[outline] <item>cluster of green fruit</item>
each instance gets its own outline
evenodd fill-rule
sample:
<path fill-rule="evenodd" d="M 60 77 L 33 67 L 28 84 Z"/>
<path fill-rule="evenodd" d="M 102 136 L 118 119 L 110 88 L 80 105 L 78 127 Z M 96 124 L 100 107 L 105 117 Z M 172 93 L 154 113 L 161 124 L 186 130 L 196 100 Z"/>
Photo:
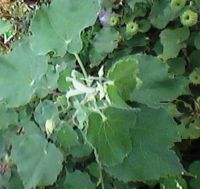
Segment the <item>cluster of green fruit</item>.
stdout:
<path fill-rule="evenodd" d="M 198 14 L 194 11 L 188 8 L 189 9 L 184 10 L 180 17 L 181 24 L 184 26 L 189 27 L 196 25 L 198 21 Z M 139 26 L 137 22 L 133 21 L 131 21 L 126 24 L 126 34 L 130 36 L 136 35 L 137 34 L 139 30 Z M 170 6 L 172 10 L 177 12 L 182 10 L 185 6 L 186 4 L 186 0 L 171 0 L 170 5 Z M 119 24 L 119 17 L 115 15 L 111 17 L 109 22 L 110 26 L 115 26 Z"/>
<path fill-rule="evenodd" d="M 190 27 L 196 24 L 197 24 L 198 20 L 198 14 L 192 10 L 188 9 L 184 11 L 180 18 L 181 22 L 184 26 Z M 171 0 L 170 7 L 171 5 L 172 10 L 176 11 L 180 11 L 181 10 L 185 7 L 186 3 L 186 0 Z"/>

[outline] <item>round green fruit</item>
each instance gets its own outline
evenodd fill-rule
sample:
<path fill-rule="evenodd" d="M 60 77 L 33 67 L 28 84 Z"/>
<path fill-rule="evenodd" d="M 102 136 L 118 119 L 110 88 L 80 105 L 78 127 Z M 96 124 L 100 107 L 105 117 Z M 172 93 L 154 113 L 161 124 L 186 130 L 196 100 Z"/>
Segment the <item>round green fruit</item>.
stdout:
<path fill-rule="evenodd" d="M 116 26 L 119 22 L 119 17 L 117 16 L 113 16 L 111 17 L 109 22 L 110 26 Z"/>
<path fill-rule="evenodd" d="M 189 27 L 190 27 L 197 24 L 198 20 L 198 14 L 195 12 L 191 10 L 187 10 L 181 15 L 181 19 L 180 17 L 182 25 Z"/>
<path fill-rule="evenodd" d="M 175 11 L 179 11 L 180 10 L 185 6 L 186 2 L 186 0 L 171 0 L 170 5 L 171 9 Z"/>
<path fill-rule="evenodd" d="M 138 33 L 139 29 L 139 27 L 137 23 L 135 22 L 129 22 L 128 24 L 127 22 L 126 29 L 126 33 L 129 35 L 134 35 Z"/>
<path fill-rule="evenodd" d="M 196 84 L 200 84 L 200 68 L 195 68 L 191 74 L 190 74 L 189 78 L 192 83 L 198 85 Z"/>

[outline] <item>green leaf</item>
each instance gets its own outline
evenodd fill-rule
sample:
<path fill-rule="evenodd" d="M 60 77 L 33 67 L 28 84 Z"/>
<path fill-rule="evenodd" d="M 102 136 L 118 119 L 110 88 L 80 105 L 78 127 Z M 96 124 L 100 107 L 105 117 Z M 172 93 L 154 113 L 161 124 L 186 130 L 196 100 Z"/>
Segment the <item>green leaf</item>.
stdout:
<path fill-rule="evenodd" d="M 49 143 L 42 137 L 36 134 L 31 134 L 33 135 L 24 136 L 20 136 L 17 143 L 13 144 L 13 146 L 11 156 L 12 159 L 17 166 L 17 169 L 20 176 L 23 182 L 24 188 L 25 189 L 31 189 L 37 186 L 43 186 L 52 185 L 57 179 L 57 177 L 62 168 L 62 165 L 63 157 L 60 151 L 56 148 L 54 144 Z"/>
<path fill-rule="evenodd" d="M 99 9 L 99 5 L 98 1 L 94 0 L 86 0 L 88 1 L 78 0 L 74 1 L 70 0 L 56 0 L 58 1 L 53 1 L 49 7 L 43 6 L 38 10 L 37 10 L 36 14 L 33 19 L 31 26 L 32 35 L 31 40 L 32 47 L 37 54 L 45 54 L 50 51 L 55 51 L 56 54 L 61 56 L 65 54 L 66 50 L 71 53 L 78 53 L 82 48 L 82 43 L 80 34 L 82 30 L 94 24 L 96 20 Z"/>
<path fill-rule="evenodd" d="M 113 81 L 114 81 L 114 85 L 116 86 L 119 91 L 119 94 L 126 100 L 130 98 L 130 95 L 135 88 L 137 83 L 137 78 L 136 76 L 139 70 L 138 69 L 138 63 L 137 59 L 134 59 L 130 57 L 128 57 L 128 58 L 117 61 L 111 68 L 108 73 L 108 78 Z"/>
<path fill-rule="evenodd" d="M 161 32 L 160 37 L 161 43 L 163 46 L 163 54 L 160 56 L 165 59 L 175 58 L 179 54 L 180 50 L 186 46 L 185 41 L 189 38 L 190 32 L 188 28 L 186 27 L 181 27 L 183 28 L 171 29 L 166 29 Z"/>
<path fill-rule="evenodd" d="M 189 172 L 194 175 L 194 178 L 190 181 L 190 185 L 191 189 L 199 189 L 200 183 L 200 161 L 196 161 L 192 163 L 189 168 Z"/>
<path fill-rule="evenodd" d="M 12 28 L 12 25 L 10 23 L 6 21 L 0 20 L 0 35 L 1 35 L 8 31 Z"/>
<path fill-rule="evenodd" d="M 96 113 L 92 113 L 89 117 L 89 122 L 87 130 L 87 140 L 93 145 L 97 152 L 100 161 L 107 166 L 114 165 L 123 161 L 123 160 L 130 152 L 132 148 L 131 145 L 131 141 L 129 133 L 129 129 L 135 124 L 135 111 L 131 109 L 122 109 L 110 107 L 109 107 L 103 112 L 106 120 L 103 120 L 100 114 Z M 126 121 L 129 120 L 128 122 Z"/>
<path fill-rule="evenodd" d="M 160 102 L 165 101 L 169 101 L 173 100 L 177 97 L 185 92 L 185 87 L 187 86 L 188 82 L 185 78 L 181 77 L 171 77 L 168 73 L 168 65 L 157 58 L 152 56 L 139 54 L 134 56 L 133 57 L 133 58 L 138 60 L 139 69 L 139 73 L 137 75 L 139 79 L 141 84 L 133 90 L 130 100 L 139 102 L 145 104 L 149 106 L 156 107 L 160 106 Z"/>
<path fill-rule="evenodd" d="M 18 116 L 16 112 L 14 111 L 16 110 L 6 108 L 5 106 L 0 104 L 0 131 L 1 129 L 5 129 L 11 124 L 17 124 L 18 120 Z"/>
<path fill-rule="evenodd" d="M 153 1 L 153 7 L 152 5 L 151 12 L 149 18 L 153 26 L 159 29 L 162 29 L 166 27 L 169 22 L 173 20 L 177 17 L 177 13 L 173 11 L 172 10 L 170 6 L 170 0 L 166 0 L 162 1 Z"/>
<path fill-rule="evenodd" d="M 36 90 L 41 80 L 42 76 L 46 73 L 47 67 L 47 57 L 35 55 L 31 50 L 29 44 L 25 41 L 17 44 L 13 50 L 13 51 L 6 55 L 0 55 L 0 89 L 1 87 L 0 94 L 0 99 L 6 102 L 8 107 L 17 107 L 25 104 L 29 102 Z"/>
<path fill-rule="evenodd" d="M 90 164 L 89 164 L 86 169 L 88 170 L 89 174 L 96 178 L 100 178 L 100 173 L 101 175 L 100 170 L 101 172 L 99 164 L 95 162 L 94 162 Z"/>
<path fill-rule="evenodd" d="M 168 64 L 170 68 L 169 67 L 169 72 L 175 75 L 183 75 L 185 72 L 186 61 L 183 57 L 179 57 L 177 58 L 168 60 L 167 63 Z"/>
<path fill-rule="evenodd" d="M 135 125 L 132 129 L 130 133 L 132 137 L 132 151 L 124 160 L 121 164 L 111 167 L 107 168 L 108 173 L 117 178 L 126 182 L 129 181 L 140 181 L 157 180 L 162 177 L 166 177 L 168 175 L 175 175 L 181 173 L 183 170 L 183 168 L 179 161 L 179 160 L 175 153 L 170 149 L 173 145 L 173 143 L 179 141 L 177 126 L 172 117 L 163 109 L 151 109 L 146 107 L 142 107 L 140 112 L 138 113 Z"/>
<path fill-rule="evenodd" d="M 63 124 L 56 132 L 55 130 L 55 135 L 57 139 L 58 144 L 63 148 L 65 152 L 69 152 L 70 148 L 79 144 L 78 141 L 78 137 L 76 133 L 71 126 L 67 124 Z"/>
<path fill-rule="evenodd" d="M 75 172 L 67 174 L 66 176 L 65 183 L 65 187 L 68 189 L 94 189 L 96 188 L 94 182 L 93 184 L 88 174 L 86 173 L 84 173 L 80 171 L 76 170 Z"/>
<path fill-rule="evenodd" d="M 94 38 L 92 42 L 93 47 L 90 51 L 90 60 L 92 65 L 90 66 L 95 66 L 99 64 L 106 56 L 107 54 L 112 52 L 115 48 L 117 48 L 120 36 L 118 31 L 117 31 L 113 28 L 107 27 L 105 27 L 98 31 Z M 109 44 L 108 42 L 109 40 Z"/>
<path fill-rule="evenodd" d="M 43 129 L 45 129 L 45 124 L 47 120 L 51 120 L 55 122 L 56 123 L 58 123 L 59 119 L 59 116 L 58 109 L 54 102 L 49 100 L 43 100 L 45 101 L 41 101 L 36 108 L 34 113 L 34 117 L 36 121 L 40 126 Z"/>

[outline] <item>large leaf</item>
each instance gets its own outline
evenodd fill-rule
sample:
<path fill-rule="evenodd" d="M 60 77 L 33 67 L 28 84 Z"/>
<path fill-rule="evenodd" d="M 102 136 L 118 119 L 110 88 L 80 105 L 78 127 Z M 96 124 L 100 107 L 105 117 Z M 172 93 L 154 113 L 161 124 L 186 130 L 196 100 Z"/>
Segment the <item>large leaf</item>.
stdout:
<path fill-rule="evenodd" d="M 42 136 L 35 134 L 31 134 L 33 135 L 29 135 L 21 136 L 13 146 L 12 150 L 11 157 L 16 164 L 17 166 L 18 172 L 23 182 L 24 188 L 25 189 L 31 189 L 36 187 L 37 186 L 41 186 L 52 185 L 57 179 L 57 177 L 62 168 L 62 165 L 63 157 L 60 151 L 56 148 L 54 144 L 48 143 Z"/>
<path fill-rule="evenodd" d="M 82 30 L 89 26 L 93 25 L 96 20 L 99 9 L 99 4 L 97 0 L 57 0 L 53 1 L 49 7 L 43 6 L 37 11 L 35 16 L 33 19 L 31 27 L 32 35 L 33 33 L 31 40 L 32 46 L 35 52 L 39 54 L 45 54 L 50 51 L 55 51 L 59 55 L 64 55 L 66 50 L 71 53 L 78 53 L 82 48 L 82 43 L 80 34 Z"/>
<path fill-rule="evenodd" d="M 47 57 L 35 55 L 31 50 L 27 42 L 23 41 L 16 46 L 12 52 L 6 55 L 0 55 L 0 99 L 5 101 L 8 107 L 17 107 L 25 104 L 30 101 L 31 98 L 35 92 L 40 82 L 42 76 L 46 73 L 47 67 Z"/>
<path fill-rule="evenodd" d="M 132 151 L 124 160 L 121 164 L 111 167 L 107 168 L 107 170 L 110 174 L 119 179 L 125 181 L 138 181 L 157 180 L 162 177 L 169 175 L 175 175 L 181 173 L 183 169 L 175 153 L 170 149 L 173 145 L 173 143 L 179 140 L 176 124 L 172 118 L 168 114 L 164 109 L 151 109 L 146 107 L 142 107 L 141 112 L 139 112 L 137 118 L 136 123 L 131 133 L 133 144 Z"/>
<path fill-rule="evenodd" d="M 40 102 L 36 108 L 34 113 L 34 117 L 36 121 L 44 131 L 45 127 L 45 124 L 47 120 L 51 120 L 55 123 L 58 123 L 59 119 L 59 115 L 57 106 L 53 103 L 54 102 L 49 100 L 45 100 L 41 102 Z"/>
<path fill-rule="evenodd" d="M 125 157 L 129 154 L 132 148 L 131 145 L 131 139 L 129 134 L 129 130 L 135 123 L 135 113 L 133 110 L 129 109 L 121 109 L 109 107 L 103 112 L 105 117 L 103 121 L 103 119 L 100 114 L 96 113 L 92 113 L 89 117 L 89 125 L 87 129 L 87 138 L 88 140 L 95 148 L 99 157 L 99 160 L 104 164 L 109 166 L 112 165 L 122 162 Z"/>
<path fill-rule="evenodd" d="M 137 75 L 140 81 L 140 86 L 136 88 L 133 91 L 131 95 L 131 100 L 146 104 L 150 106 L 160 106 L 160 102 L 163 101 L 170 101 L 174 99 L 178 96 L 185 92 L 185 87 L 186 87 L 188 83 L 186 79 L 182 77 L 170 77 L 170 74 L 168 74 L 168 65 L 162 62 L 162 61 L 155 57 L 146 55 L 138 54 L 140 55 L 137 55 L 132 57 L 138 60 L 139 69 L 139 73 Z"/>

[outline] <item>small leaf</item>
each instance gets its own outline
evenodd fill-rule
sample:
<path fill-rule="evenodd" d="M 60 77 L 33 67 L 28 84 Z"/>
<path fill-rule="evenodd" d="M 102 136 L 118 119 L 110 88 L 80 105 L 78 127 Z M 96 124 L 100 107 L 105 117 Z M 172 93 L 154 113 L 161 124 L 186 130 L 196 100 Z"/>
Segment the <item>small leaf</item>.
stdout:
<path fill-rule="evenodd" d="M 24 188 L 27 189 L 31 189 L 37 186 L 43 186 L 52 185 L 57 179 L 57 177 L 62 168 L 62 165 L 63 157 L 60 151 L 56 148 L 54 144 L 49 143 L 41 136 L 34 134 L 25 136 L 19 138 L 18 142 L 13 145 L 11 156 L 12 160 L 16 163 L 18 172 L 23 182 Z"/>
<path fill-rule="evenodd" d="M 94 182 L 93 184 L 88 174 L 86 173 L 84 173 L 80 171 L 76 170 L 75 172 L 67 174 L 66 176 L 65 183 L 65 187 L 68 189 L 94 189 L 96 188 Z"/>
<path fill-rule="evenodd" d="M 44 131 L 45 129 L 45 125 L 47 120 L 51 120 L 54 121 L 54 124 L 57 124 L 59 120 L 59 115 L 57 106 L 51 101 L 49 100 L 45 100 L 41 102 L 40 102 L 36 108 L 34 113 L 34 117 L 36 121 Z"/>
<path fill-rule="evenodd" d="M 177 56 L 182 48 L 185 47 L 185 43 L 184 42 L 189 38 L 190 32 L 188 28 L 186 27 L 182 27 L 184 28 L 170 29 L 166 29 L 161 32 L 160 37 L 161 43 L 163 46 L 163 51 L 162 58 L 167 59 L 173 58 L 177 57 Z"/>

